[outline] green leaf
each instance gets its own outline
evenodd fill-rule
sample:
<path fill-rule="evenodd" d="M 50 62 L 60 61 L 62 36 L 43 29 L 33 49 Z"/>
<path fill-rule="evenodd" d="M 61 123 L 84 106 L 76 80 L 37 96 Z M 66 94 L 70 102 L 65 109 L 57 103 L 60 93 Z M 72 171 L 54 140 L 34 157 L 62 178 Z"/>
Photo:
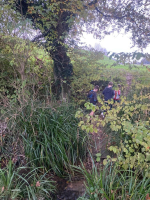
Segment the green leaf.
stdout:
<path fill-rule="evenodd" d="M 94 128 L 94 132 L 97 133 L 98 133 L 98 132 L 97 128 Z"/>
<path fill-rule="evenodd" d="M 83 124 L 81 127 L 82 130 L 85 130 L 86 128 L 85 124 L 84 126 Z"/>
<path fill-rule="evenodd" d="M 93 131 L 93 127 L 90 127 L 90 131 L 92 134 Z"/>
<path fill-rule="evenodd" d="M 92 188 L 91 186 L 90 191 L 93 192 L 94 190 L 93 186 Z"/>
<path fill-rule="evenodd" d="M 117 158 L 112 158 L 112 161 L 115 162 L 117 161 Z"/>
<path fill-rule="evenodd" d="M 104 191 L 102 190 L 98 191 L 102 194 L 104 194 Z"/>
<path fill-rule="evenodd" d="M 103 161 L 103 165 L 106 165 L 108 163 L 107 159 L 104 159 Z"/>
<path fill-rule="evenodd" d="M 98 163 L 100 161 L 100 157 L 97 157 L 96 160 Z"/>
<path fill-rule="evenodd" d="M 94 196 L 96 198 L 99 196 L 95 193 Z"/>
<path fill-rule="evenodd" d="M 99 157 L 101 156 L 101 153 L 97 153 L 96 156 Z"/>

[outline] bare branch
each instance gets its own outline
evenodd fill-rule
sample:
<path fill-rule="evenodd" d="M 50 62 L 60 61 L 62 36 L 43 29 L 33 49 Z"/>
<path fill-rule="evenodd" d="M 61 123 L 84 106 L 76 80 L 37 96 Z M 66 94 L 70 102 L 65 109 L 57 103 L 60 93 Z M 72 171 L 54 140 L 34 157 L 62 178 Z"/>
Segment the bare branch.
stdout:
<path fill-rule="evenodd" d="M 124 15 L 120 17 L 117 15 L 107 15 L 102 12 L 96 7 L 96 9 L 95 7 L 96 11 L 102 15 L 104 16 L 102 17 L 109 18 L 122 19 L 128 16 L 126 15 Z"/>

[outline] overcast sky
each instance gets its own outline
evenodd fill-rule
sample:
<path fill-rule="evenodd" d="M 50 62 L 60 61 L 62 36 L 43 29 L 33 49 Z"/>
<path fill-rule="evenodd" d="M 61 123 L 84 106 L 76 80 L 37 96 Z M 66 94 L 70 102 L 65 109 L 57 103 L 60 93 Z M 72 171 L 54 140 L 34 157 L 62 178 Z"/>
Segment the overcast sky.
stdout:
<path fill-rule="evenodd" d="M 118 53 L 121 52 L 134 52 L 138 49 L 136 47 L 132 48 L 132 44 L 130 39 L 130 35 L 121 34 L 115 33 L 107 36 L 103 39 L 101 41 L 97 39 L 94 39 L 92 34 L 88 34 L 84 33 L 82 38 L 81 41 L 86 43 L 87 45 L 91 45 L 93 48 L 95 44 L 96 43 L 100 44 L 101 47 L 106 48 L 107 51 L 109 52 L 109 51 Z M 150 53 L 150 44 L 145 51 L 144 49 L 145 54 L 146 53 Z"/>

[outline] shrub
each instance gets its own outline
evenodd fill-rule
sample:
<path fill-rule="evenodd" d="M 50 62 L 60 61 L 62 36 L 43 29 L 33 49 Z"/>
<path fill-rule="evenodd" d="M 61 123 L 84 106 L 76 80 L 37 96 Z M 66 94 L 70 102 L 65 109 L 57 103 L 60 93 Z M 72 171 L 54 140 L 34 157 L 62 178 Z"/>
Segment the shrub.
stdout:
<path fill-rule="evenodd" d="M 139 170 L 140 168 L 140 171 L 144 169 L 147 171 L 146 175 L 150 177 L 148 169 L 149 169 L 150 153 L 150 130 L 146 127 L 150 125 L 148 124 L 150 123 L 142 121 L 141 123 L 140 120 L 137 124 L 133 125 L 129 122 L 124 122 L 123 125 L 123 130 L 122 135 L 123 133 L 123 141 L 121 141 L 121 143 L 120 147 L 114 146 L 109 147 L 109 150 L 114 151 L 112 152 L 117 153 L 118 157 L 119 165 L 126 169 L 130 166 L 130 168 L 138 169 Z"/>
<path fill-rule="evenodd" d="M 150 152 L 149 148 L 150 144 L 149 141 L 150 137 L 149 122 L 149 114 L 150 104 L 146 102 L 149 98 L 149 94 L 137 97 L 138 96 L 134 95 L 134 101 L 126 101 L 125 98 L 121 98 L 121 103 L 114 104 L 113 109 L 109 111 L 109 106 L 105 105 L 101 99 L 98 99 L 102 106 L 101 107 L 102 110 L 107 110 L 107 115 L 106 113 L 105 119 L 102 119 L 97 115 L 91 118 L 89 115 L 85 115 L 83 111 L 81 110 L 76 113 L 76 117 L 80 118 L 79 126 L 84 130 L 88 132 L 93 132 L 98 133 L 98 128 L 102 125 L 108 129 L 109 127 L 109 140 L 111 143 L 114 136 L 118 143 L 118 137 L 120 141 L 118 146 L 112 146 L 108 149 L 118 155 L 119 164 L 126 170 L 130 165 L 130 168 L 138 169 L 142 170 L 143 169 L 147 170 L 149 168 Z M 93 111 L 100 108 L 94 106 L 87 102 L 85 105 L 87 109 L 92 109 Z M 106 164 L 106 159 L 105 162 Z M 147 174 L 148 176 L 148 171 Z"/>

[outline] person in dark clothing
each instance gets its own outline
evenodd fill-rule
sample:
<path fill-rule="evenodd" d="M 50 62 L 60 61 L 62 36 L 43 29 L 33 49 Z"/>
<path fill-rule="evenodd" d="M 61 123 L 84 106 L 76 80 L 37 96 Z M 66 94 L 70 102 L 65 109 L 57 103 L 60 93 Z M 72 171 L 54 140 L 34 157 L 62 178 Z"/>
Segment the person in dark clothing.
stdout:
<path fill-rule="evenodd" d="M 97 93 L 99 89 L 99 87 L 100 86 L 96 85 L 93 90 L 92 90 L 89 92 L 87 97 L 90 99 L 90 103 L 93 103 L 91 104 L 96 105 L 97 101 Z M 91 111 L 90 115 L 93 116 L 94 112 L 95 111 Z"/>
<path fill-rule="evenodd" d="M 114 90 L 112 89 L 113 83 L 111 82 L 109 82 L 108 85 L 103 91 L 104 99 L 107 106 L 108 104 L 108 100 L 112 100 L 114 95 Z M 109 104 L 110 110 L 112 108 L 112 104 Z M 102 111 L 101 115 L 104 117 L 104 115 Z"/>
<path fill-rule="evenodd" d="M 110 81 L 108 85 L 103 91 L 103 93 L 105 101 L 107 101 L 113 99 L 114 94 L 114 90 L 112 89 L 113 83 L 111 82 Z"/>

